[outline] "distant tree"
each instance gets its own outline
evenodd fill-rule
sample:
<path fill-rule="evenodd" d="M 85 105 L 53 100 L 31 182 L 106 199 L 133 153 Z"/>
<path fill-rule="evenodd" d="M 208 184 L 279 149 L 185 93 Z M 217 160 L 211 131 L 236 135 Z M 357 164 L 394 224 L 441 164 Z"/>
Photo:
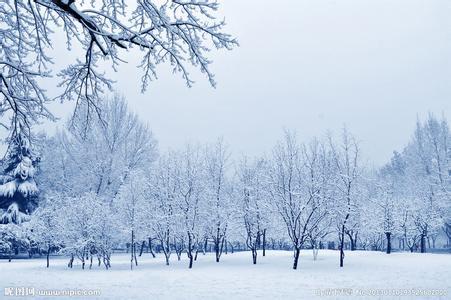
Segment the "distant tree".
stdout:
<path fill-rule="evenodd" d="M 143 171 L 135 171 L 130 174 L 125 182 L 121 187 L 114 201 L 116 214 L 121 221 L 121 227 L 125 232 L 129 234 L 130 252 L 131 259 L 130 260 L 130 267 L 132 270 L 134 264 L 138 267 L 137 254 L 138 234 L 142 234 L 146 216 L 144 211 L 148 208 L 145 203 L 146 199 L 146 190 L 147 186 L 146 183 L 147 179 Z"/>
<path fill-rule="evenodd" d="M 169 261 L 172 251 L 171 247 L 172 243 L 171 239 L 175 237 L 176 223 L 175 214 L 176 204 L 177 182 L 175 174 L 177 165 L 175 162 L 175 152 L 171 152 L 160 156 L 151 175 L 150 185 L 151 195 L 151 210 L 150 210 L 152 221 L 152 235 L 156 237 L 165 256 L 166 265 L 169 265 Z"/>
<path fill-rule="evenodd" d="M 140 121 L 135 113 L 130 112 L 124 98 L 116 95 L 112 98 L 105 100 L 102 104 L 102 119 L 90 120 L 88 131 L 86 127 L 86 120 L 79 116 L 67 123 L 67 127 L 48 140 L 45 149 L 42 154 L 42 161 L 41 168 L 43 176 L 41 183 L 44 190 L 51 190 L 66 193 L 73 196 L 92 191 L 100 196 L 107 196 L 111 202 L 131 172 L 138 169 L 147 170 L 150 165 L 157 157 L 157 143 L 148 126 Z"/>
<path fill-rule="evenodd" d="M 253 264 L 257 264 L 257 251 L 259 247 L 263 242 L 264 235 L 267 224 L 266 220 L 268 212 L 269 200 L 266 193 L 265 181 L 266 173 L 264 160 L 257 160 L 251 161 L 244 157 L 239 166 L 238 172 L 239 182 L 237 183 L 239 196 L 240 210 L 240 216 L 245 229 L 246 245 L 249 250 L 251 250 Z"/>
<path fill-rule="evenodd" d="M 294 251 L 294 256 L 293 269 L 297 269 L 299 259 L 300 251 L 312 236 L 314 232 L 319 230 L 328 214 L 328 210 L 326 206 L 326 201 L 330 200 L 326 191 L 330 184 L 329 180 L 325 180 L 328 176 L 330 169 L 325 156 L 324 148 L 318 141 L 314 140 L 311 145 L 307 146 L 298 143 L 295 135 L 287 131 L 283 141 L 279 142 L 274 149 L 272 155 L 268 170 L 269 184 L 269 190 L 271 201 L 284 223 Z"/>
<path fill-rule="evenodd" d="M 344 252 L 345 234 L 353 228 L 352 224 L 358 224 L 353 221 L 358 212 L 358 181 L 361 175 L 360 154 L 358 144 L 354 137 L 348 131 L 345 126 L 342 133 L 340 142 L 335 144 L 330 137 L 330 145 L 335 166 L 336 184 L 337 190 L 335 212 L 339 239 L 340 259 L 340 267 L 344 266 Z"/>
<path fill-rule="evenodd" d="M 61 224 L 62 219 L 58 216 L 61 212 L 61 201 L 55 198 L 60 195 L 54 195 L 52 196 L 48 195 L 45 198 L 45 202 L 34 212 L 31 218 L 30 226 L 33 231 L 33 236 L 39 248 L 44 250 L 46 254 L 46 267 L 50 267 L 50 254 L 61 248 L 62 244 L 62 231 L 65 229 L 61 227 Z"/>
<path fill-rule="evenodd" d="M 226 245 L 226 239 L 229 226 L 229 220 L 231 213 L 232 191 L 231 183 L 228 180 L 227 173 L 230 166 L 230 154 L 226 145 L 221 138 L 216 143 L 207 146 L 205 155 L 206 165 L 206 189 L 207 205 L 208 209 L 207 214 L 208 215 L 207 228 L 208 234 L 213 242 L 215 253 L 216 262 L 219 262 L 221 256 Z"/>
<path fill-rule="evenodd" d="M 186 250 L 189 261 L 189 268 L 192 268 L 195 255 L 199 246 L 202 235 L 202 220 L 206 219 L 205 194 L 205 171 L 203 157 L 199 146 L 191 145 L 187 145 L 185 149 L 176 156 L 178 156 L 177 163 L 178 167 L 175 173 L 177 184 L 177 191 L 176 198 L 183 235 L 186 241 Z"/>

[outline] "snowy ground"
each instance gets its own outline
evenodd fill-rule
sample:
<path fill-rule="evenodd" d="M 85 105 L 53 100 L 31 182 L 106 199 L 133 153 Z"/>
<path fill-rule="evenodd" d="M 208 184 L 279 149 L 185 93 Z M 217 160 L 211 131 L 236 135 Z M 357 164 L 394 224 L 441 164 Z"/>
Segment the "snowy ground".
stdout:
<path fill-rule="evenodd" d="M 107 270 L 95 267 L 91 270 L 82 270 L 78 264 L 73 270 L 66 267 L 67 259 L 57 258 L 52 260 L 50 269 L 45 269 L 45 260 L 40 259 L 24 260 L 17 260 L 10 263 L 4 260 L 0 261 L 0 298 L 18 299 L 18 297 L 4 297 L 3 288 L 8 287 L 33 287 L 37 289 L 81 289 L 100 290 L 101 297 L 89 297 L 93 299 L 267 299 L 348 299 L 347 293 L 351 293 L 358 299 L 451 299 L 451 255 L 441 254 L 394 253 L 390 255 L 377 252 L 347 252 L 343 269 L 338 268 L 338 253 L 334 251 L 322 250 L 317 261 L 313 262 L 310 250 L 301 253 L 300 270 L 291 270 L 292 256 L 291 252 L 269 251 L 266 257 L 259 256 L 259 262 L 255 266 L 251 264 L 251 254 L 247 252 L 223 255 L 220 263 L 216 263 L 212 255 L 200 256 L 191 271 L 187 267 L 186 255 L 179 263 L 174 254 L 170 266 L 165 266 L 163 257 L 151 258 L 149 254 L 145 254 L 140 258 L 138 267 L 130 272 L 128 256 L 119 253 L 112 258 L 113 269 Z M 416 292 L 436 290 L 440 293 L 448 293 L 442 297 L 406 296 L 371 296 L 367 293 L 381 293 L 389 289 L 399 293 L 411 288 Z M 365 294 L 357 296 L 360 292 Z"/>

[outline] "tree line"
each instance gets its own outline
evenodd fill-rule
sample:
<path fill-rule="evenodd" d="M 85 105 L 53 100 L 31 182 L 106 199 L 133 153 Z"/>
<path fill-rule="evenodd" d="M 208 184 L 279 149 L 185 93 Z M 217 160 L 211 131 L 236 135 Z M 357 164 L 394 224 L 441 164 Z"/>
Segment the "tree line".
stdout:
<path fill-rule="evenodd" d="M 344 267 L 345 249 L 382 250 L 390 253 L 394 247 L 402 250 L 426 252 L 427 248 L 435 248 L 438 236 L 446 236 L 448 248 L 451 240 L 451 164 L 450 133 L 446 118 L 438 119 L 431 114 L 424 123 L 419 120 L 409 143 L 381 168 L 374 168 L 363 160 L 358 140 L 344 127 L 337 137 L 330 134 L 301 143 L 294 132 L 286 130 L 270 152 L 261 157 L 244 156 L 233 160 L 229 148 L 222 138 L 211 144 L 190 143 L 178 150 L 160 151 L 152 131 L 127 109 L 126 101 L 116 96 L 102 103 L 101 118 L 87 120 L 78 114 L 53 136 L 34 135 L 32 146 L 35 159 L 31 165 L 39 191 L 36 207 L 17 222 L 2 222 L 0 252 L 10 255 L 22 251 L 47 254 L 47 267 L 51 253 L 65 254 L 69 257 L 68 267 L 72 267 L 75 260 L 79 260 L 83 268 L 97 264 L 110 269 L 112 252 L 116 249 L 126 249 L 130 256 L 130 268 L 136 267 L 140 256 L 146 248 L 153 256 L 155 251 L 161 252 L 169 266 L 171 256 L 188 255 L 188 267 L 192 268 L 199 255 L 211 249 L 218 263 L 225 251 L 249 250 L 252 264 L 257 264 L 259 249 L 265 256 L 267 248 L 293 251 L 292 269 L 298 269 L 300 249 L 312 249 L 315 260 L 321 248 L 337 249 L 339 266 Z M 4 211 L 2 218 L 11 220 L 11 211 Z M 7 192 L 0 187 L 0 194 Z"/>

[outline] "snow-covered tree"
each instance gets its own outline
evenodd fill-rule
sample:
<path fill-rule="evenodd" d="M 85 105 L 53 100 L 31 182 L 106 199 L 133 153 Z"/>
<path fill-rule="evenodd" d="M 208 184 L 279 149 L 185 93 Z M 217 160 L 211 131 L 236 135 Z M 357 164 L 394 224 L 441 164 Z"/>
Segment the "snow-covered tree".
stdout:
<path fill-rule="evenodd" d="M 294 250 L 294 258 L 293 269 L 297 269 L 300 251 L 308 241 L 312 233 L 318 229 L 322 222 L 326 218 L 328 210 L 325 206 L 325 202 L 328 198 L 324 190 L 328 188 L 329 182 L 325 180 L 327 163 L 324 164 L 325 160 L 318 141 L 313 141 L 310 147 L 302 146 L 298 143 L 295 135 L 289 132 L 285 132 L 284 140 L 278 143 L 274 150 L 268 169 L 269 185 L 269 191 L 272 203 L 283 220 L 285 225 Z"/>
<path fill-rule="evenodd" d="M 358 181 L 361 174 L 360 155 L 358 144 L 354 137 L 348 131 L 345 126 L 342 133 L 340 142 L 336 144 L 331 137 L 329 139 L 334 163 L 336 179 L 336 185 L 337 192 L 335 200 L 335 215 L 338 234 L 339 238 L 340 260 L 340 267 L 343 267 L 344 261 L 344 250 L 345 236 L 346 232 L 352 230 L 354 224 L 359 224 L 354 220 L 358 214 Z"/>
<path fill-rule="evenodd" d="M 62 242 L 64 246 L 60 252 L 71 256 L 68 266 L 72 268 L 75 257 L 79 260 L 83 269 L 88 261 L 91 269 L 94 257 L 98 258 L 99 266 L 102 261 L 107 269 L 111 266 L 110 261 L 114 240 L 118 235 L 118 224 L 113 222 L 112 216 L 114 216 L 113 212 L 108 201 L 93 192 L 89 192 L 76 196 L 68 196 L 60 195 L 59 198 L 61 202 L 60 209 L 56 215 L 60 220 L 61 228 L 64 229 L 60 232 Z M 66 209 L 71 206 L 71 210 Z"/>
<path fill-rule="evenodd" d="M 172 251 L 171 247 L 172 243 L 171 239 L 174 238 L 174 232 L 176 228 L 175 212 L 176 206 L 177 181 L 174 175 L 176 171 L 175 154 L 174 152 L 170 152 L 161 156 L 156 164 L 151 176 L 150 184 L 151 184 L 152 221 L 152 228 L 153 236 L 156 237 L 165 256 L 166 261 L 166 265 L 169 265 L 169 261 Z"/>
<path fill-rule="evenodd" d="M 129 111 L 124 98 L 117 96 L 107 100 L 102 105 L 102 120 L 91 120 L 87 131 L 86 120 L 78 116 L 67 124 L 67 129 L 60 132 L 53 138 L 48 141 L 48 145 L 42 156 L 42 172 L 44 177 L 42 181 L 44 190 L 55 190 L 74 195 L 86 192 L 94 192 L 99 195 L 106 196 L 113 199 L 131 172 L 138 169 L 147 169 L 150 163 L 157 158 L 156 142 L 149 128 L 138 119 L 137 115 Z"/>
<path fill-rule="evenodd" d="M 136 235 L 142 235 L 143 233 L 146 217 L 145 211 L 150 208 L 146 202 L 147 179 L 143 171 L 138 170 L 130 173 L 126 181 L 121 187 L 114 201 L 116 214 L 121 221 L 120 223 L 123 230 L 129 235 L 130 251 L 131 258 L 130 263 L 130 268 L 133 269 L 133 264 L 138 265 L 136 248 L 139 241 Z"/>
<path fill-rule="evenodd" d="M 207 223 L 207 228 L 208 234 L 213 243 L 216 257 L 216 262 L 219 262 L 225 246 L 231 212 L 232 188 L 228 179 L 227 174 L 229 170 L 230 156 L 229 151 L 222 138 L 215 143 L 207 146 L 205 155 L 206 173 L 206 189 L 207 205 L 208 209 L 207 214 L 208 218 Z"/>
<path fill-rule="evenodd" d="M 46 139 L 42 157 L 42 175 L 41 182 L 42 192 L 41 196 L 50 207 L 55 207 L 53 203 L 59 199 L 64 202 L 59 204 L 66 210 L 58 209 L 53 217 L 57 219 L 63 217 L 63 223 L 73 220 L 73 216 L 65 216 L 69 214 L 82 215 L 96 209 L 95 214 L 85 216 L 90 220 L 96 218 L 99 222 L 86 222 L 84 227 L 85 235 L 81 237 L 77 226 L 84 223 L 77 223 L 75 219 L 73 223 L 69 224 L 65 228 L 74 228 L 73 235 L 66 231 L 61 238 L 63 248 L 60 253 L 66 253 L 73 257 L 78 256 L 84 265 L 87 259 L 91 259 L 97 257 L 99 262 L 104 264 L 106 268 L 110 268 L 110 258 L 113 248 L 119 241 L 125 244 L 126 240 L 120 240 L 122 236 L 117 234 L 121 229 L 117 224 L 120 215 L 114 210 L 119 192 L 126 189 L 130 175 L 139 172 L 148 172 L 152 161 L 156 159 L 156 142 L 147 126 L 141 123 L 135 114 L 129 112 L 125 100 L 119 97 L 115 97 L 102 103 L 102 120 L 90 120 L 90 130 L 86 131 L 86 122 L 78 116 L 68 123 L 67 129 L 59 132 L 55 137 Z M 77 207 L 82 203 L 86 205 L 82 207 Z M 85 252 L 85 257 L 79 254 Z"/>
<path fill-rule="evenodd" d="M 62 233 L 65 229 L 61 225 L 63 220 L 60 215 L 62 211 L 61 202 L 56 198 L 60 195 L 49 195 L 45 198 L 45 202 L 34 212 L 30 222 L 30 226 L 33 230 L 34 238 L 37 243 L 39 248 L 44 250 L 46 254 L 47 268 L 49 267 L 50 263 L 49 259 L 52 252 L 55 252 L 62 247 Z"/>
<path fill-rule="evenodd" d="M 92 112 L 100 113 L 99 103 L 105 89 L 111 89 L 112 81 L 103 73 L 101 65 L 110 64 L 112 70 L 116 71 L 119 64 L 124 61 L 125 51 L 133 51 L 141 56 L 142 82 L 143 91 L 157 75 L 156 66 L 161 63 L 169 63 L 175 72 L 180 73 L 190 87 L 193 82 L 189 74 L 189 65 L 199 68 L 208 78 L 213 86 L 215 83 L 207 53 L 213 48 L 232 49 L 237 43 L 235 39 L 223 32 L 224 22 L 216 19 L 215 13 L 219 7 L 217 1 L 199 1 L 195 0 L 181 1 L 138 1 L 131 3 L 121 0 L 101 1 L 52 0 L 18 1 L 7 0 L 0 3 L 0 91 L 2 124 L 9 127 L 14 137 L 21 126 L 28 128 L 41 118 L 53 118 L 46 105 L 55 97 L 48 95 L 42 86 L 43 82 L 51 80 L 53 75 L 58 74 L 61 91 L 57 98 L 64 100 L 76 100 L 77 107 L 86 106 L 85 117 L 89 117 Z M 75 56 L 65 60 L 63 69 L 55 72 L 51 50 L 56 47 L 52 41 L 56 34 L 66 38 L 67 53 L 75 53 L 72 49 L 83 49 L 79 58 Z M 7 118 L 11 119 L 11 124 L 6 123 Z"/>
<path fill-rule="evenodd" d="M 29 214 L 37 207 L 37 201 L 38 189 L 34 178 L 36 171 L 36 167 L 39 159 L 32 151 L 28 139 L 22 134 L 18 134 L 10 144 L 6 160 L 2 162 L 5 166 L 0 187 L 0 223 L 21 223 L 22 221 L 29 220 Z"/>
<path fill-rule="evenodd" d="M 184 235 L 186 238 L 186 249 L 189 262 L 189 268 L 192 268 L 194 259 L 198 248 L 201 243 L 201 238 L 203 233 L 202 222 L 206 217 L 205 212 L 205 185 L 204 162 L 202 158 L 200 146 L 187 145 L 184 151 L 178 154 L 177 163 L 178 167 L 175 174 L 177 182 L 177 203 Z"/>
<path fill-rule="evenodd" d="M 239 182 L 239 186 L 236 191 L 239 193 L 240 207 L 240 216 L 244 225 L 245 230 L 246 244 L 247 248 L 251 251 L 253 264 L 257 264 L 257 250 L 262 242 L 264 228 L 263 219 L 267 203 L 265 203 L 264 180 L 265 172 L 264 165 L 264 161 L 260 160 L 252 161 L 245 157 L 240 163 L 238 172 Z"/>

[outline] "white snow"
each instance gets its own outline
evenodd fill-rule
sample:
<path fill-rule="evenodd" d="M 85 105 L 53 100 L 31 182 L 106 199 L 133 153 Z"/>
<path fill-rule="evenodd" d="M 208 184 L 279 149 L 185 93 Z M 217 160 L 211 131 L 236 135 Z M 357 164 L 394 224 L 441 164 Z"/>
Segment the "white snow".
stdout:
<path fill-rule="evenodd" d="M 338 268 L 338 252 L 328 250 L 320 250 L 318 261 L 312 261 L 312 251 L 301 251 L 300 270 L 291 270 L 292 252 L 276 251 L 268 251 L 266 257 L 261 257 L 260 250 L 258 265 L 251 265 L 251 252 L 245 252 L 223 255 L 220 263 L 215 263 L 213 255 L 200 255 L 192 270 L 188 269 L 186 255 L 178 262 L 175 255 L 171 257 L 171 265 L 166 267 L 162 253 L 154 259 L 146 252 L 139 259 L 139 266 L 130 271 L 129 256 L 125 254 L 115 254 L 112 258 L 112 269 L 108 270 L 96 266 L 91 270 L 82 270 L 78 262 L 73 269 L 67 269 L 67 259 L 59 257 L 51 259 L 51 268 L 45 269 L 45 259 L 17 260 L 10 263 L 6 260 L 0 260 L 0 292 L 2 296 L 4 287 L 33 287 L 37 289 L 100 289 L 101 293 L 100 299 L 321 299 L 316 294 L 320 288 L 323 293 L 335 289 L 353 289 L 353 294 L 359 289 L 369 292 L 384 289 L 410 290 L 421 291 L 440 290 L 448 295 L 440 297 L 420 297 L 416 296 L 390 297 L 356 297 L 361 299 L 451 299 L 451 255 L 444 254 L 396 253 L 388 255 L 378 252 L 346 252 L 345 268 Z M 328 299 L 347 299 L 346 295 L 324 297 Z"/>

